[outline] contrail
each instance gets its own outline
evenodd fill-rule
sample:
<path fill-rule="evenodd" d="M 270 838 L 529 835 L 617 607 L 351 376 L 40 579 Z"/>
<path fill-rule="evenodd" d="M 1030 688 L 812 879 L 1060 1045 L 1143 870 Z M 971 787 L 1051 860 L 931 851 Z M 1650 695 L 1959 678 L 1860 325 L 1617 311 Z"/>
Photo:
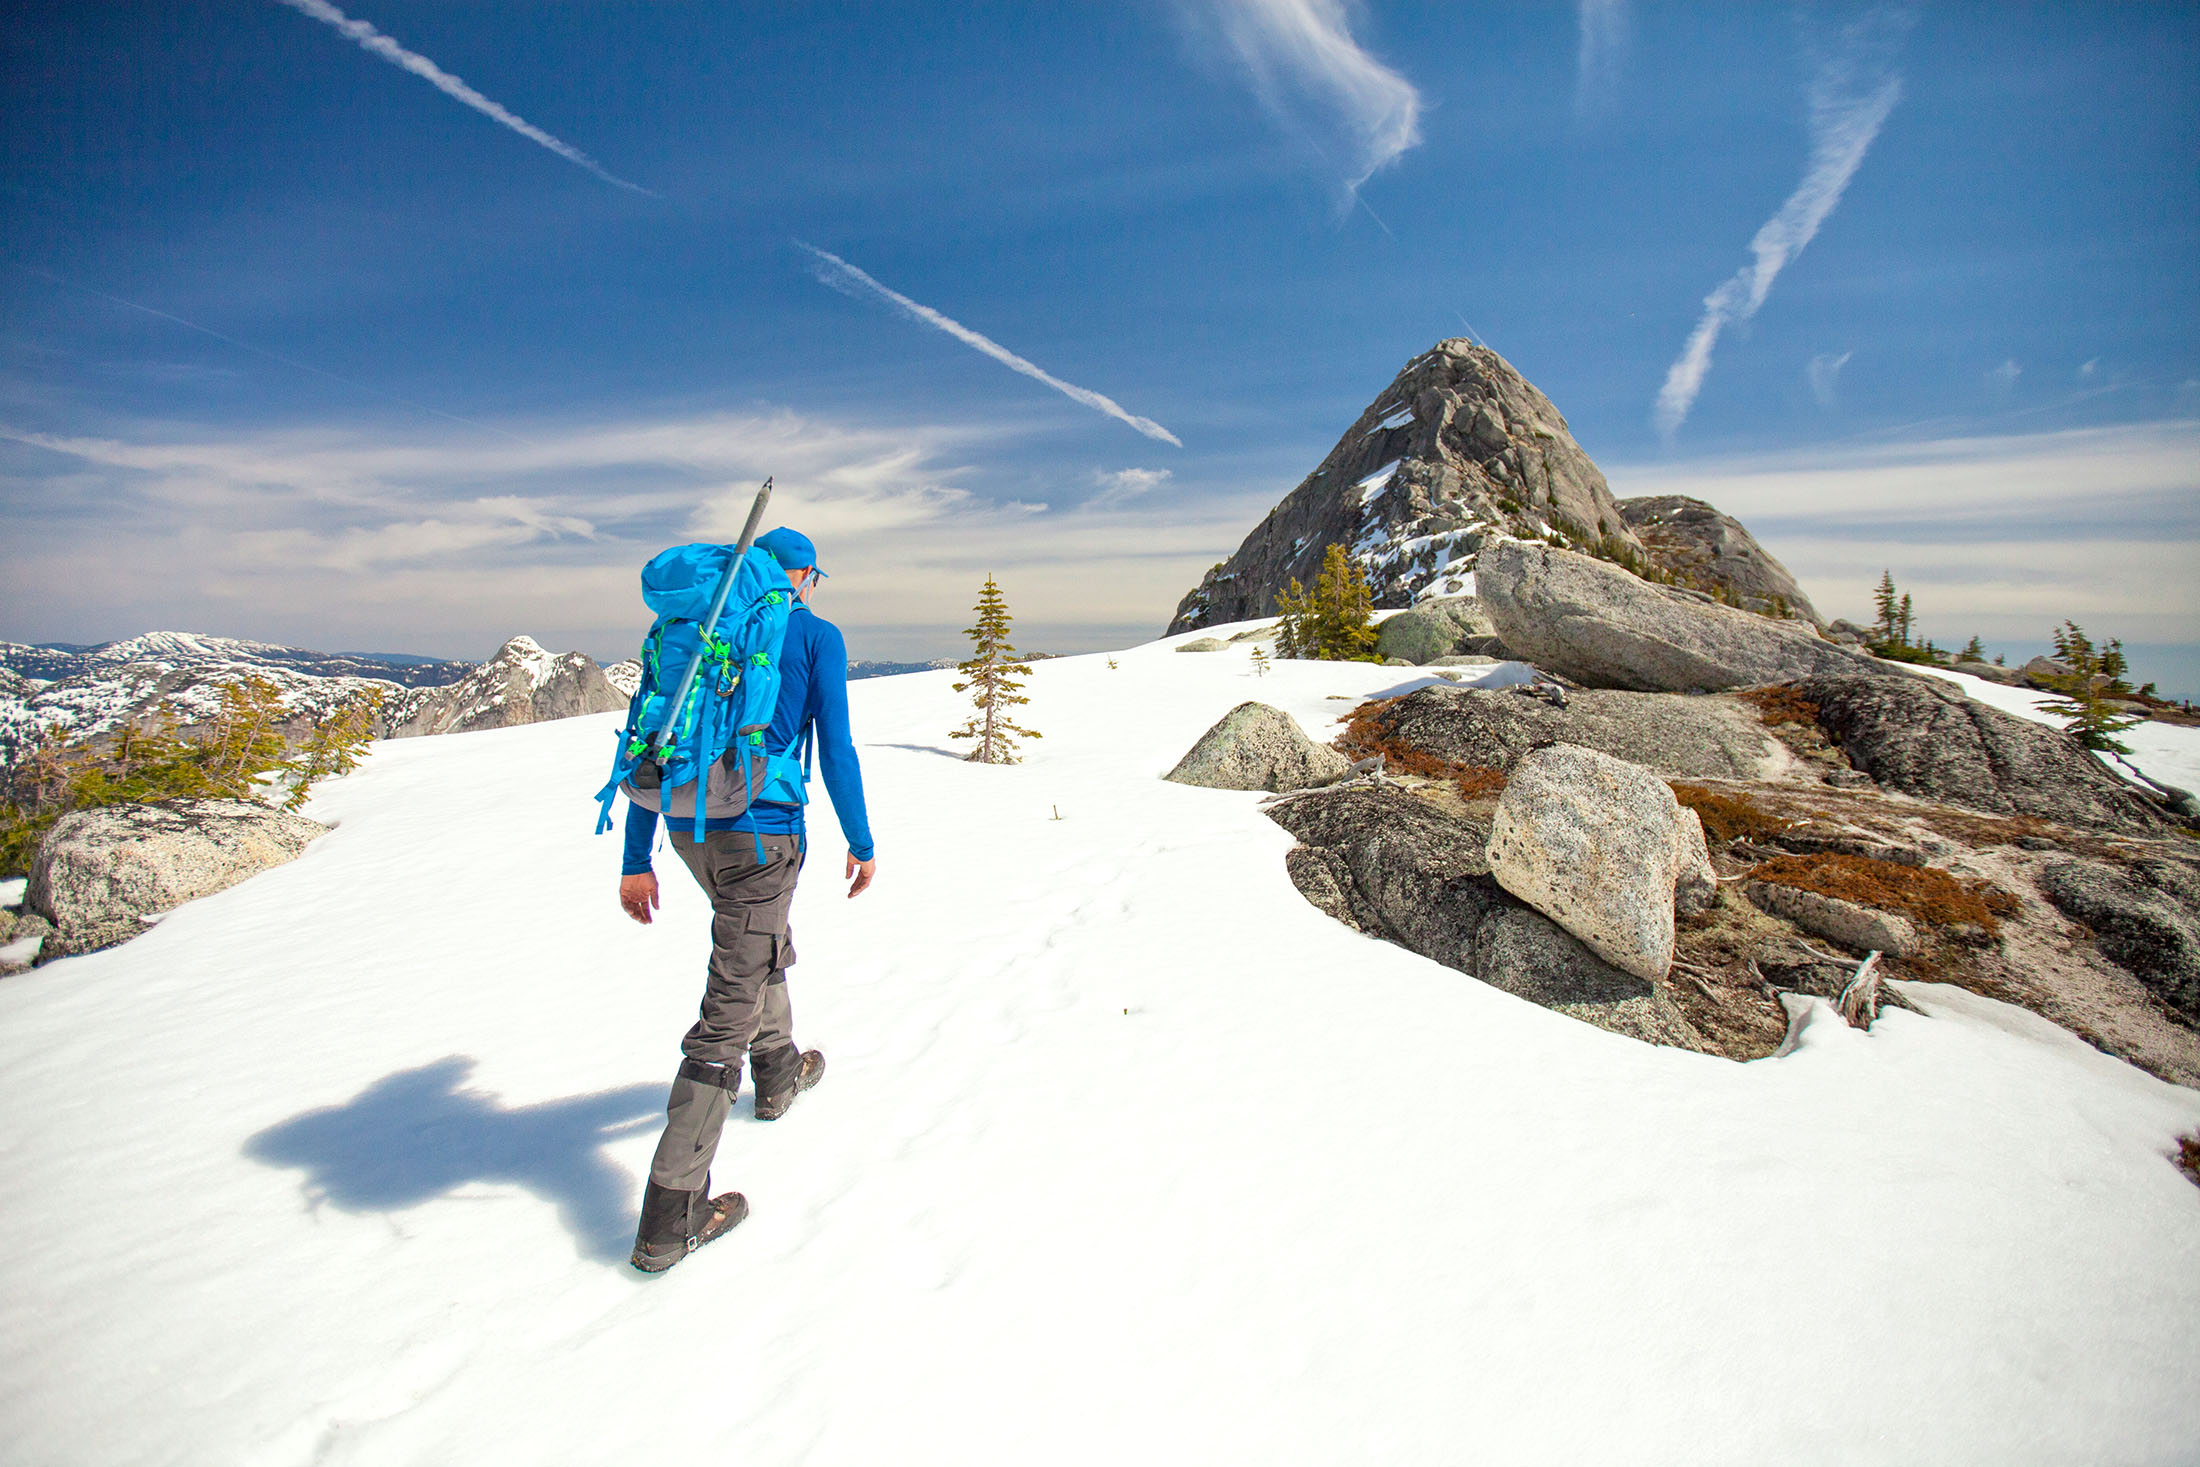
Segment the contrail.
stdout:
<path fill-rule="evenodd" d="M 1612 102 L 1627 41 L 1626 0 L 1578 0 L 1579 39 L 1575 104 L 1577 117 L 1585 118 L 1603 109 Z"/>
<path fill-rule="evenodd" d="M 388 391 L 279 354 L 238 339 L 173 314 L 74 282 L 37 267 L 25 265 L 19 267 L 54 283 L 176 325 L 295 370 L 305 371 L 344 385 L 438 417 L 533 446 L 533 441 L 499 427 L 444 411 Z"/>
<path fill-rule="evenodd" d="M 820 282 L 851 295 L 867 294 L 884 301 L 912 319 L 941 330 L 1017 372 L 1042 383 L 1080 403 L 1118 420 L 1145 436 L 1181 448 L 1183 442 L 1159 423 L 1130 413 L 1104 394 L 1065 382 L 985 336 L 897 292 L 841 258 L 797 239 L 794 243 L 821 263 L 818 275 Z"/>
<path fill-rule="evenodd" d="M 1705 298 L 1704 313 L 1669 372 L 1657 398 L 1653 421 L 1663 436 L 1670 438 L 1686 418 L 1710 368 L 1713 348 L 1727 323 L 1750 320 L 1761 307 L 1781 269 L 1806 247 L 1838 202 L 1903 91 L 1900 76 L 1891 75 L 1892 45 L 1909 23 L 1908 15 L 1876 12 L 1844 34 L 1844 49 L 1822 67 L 1811 88 L 1811 157 L 1804 178 L 1777 213 L 1762 226 L 1751 243 L 1754 259 Z"/>
<path fill-rule="evenodd" d="M 368 51 L 428 81 L 439 90 L 607 182 L 621 188 L 652 197 L 660 197 L 653 191 L 615 176 L 584 153 L 522 119 L 419 54 L 408 50 L 367 22 L 350 18 L 326 0 L 277 0 L 303 14 L 330 25 Z"/>

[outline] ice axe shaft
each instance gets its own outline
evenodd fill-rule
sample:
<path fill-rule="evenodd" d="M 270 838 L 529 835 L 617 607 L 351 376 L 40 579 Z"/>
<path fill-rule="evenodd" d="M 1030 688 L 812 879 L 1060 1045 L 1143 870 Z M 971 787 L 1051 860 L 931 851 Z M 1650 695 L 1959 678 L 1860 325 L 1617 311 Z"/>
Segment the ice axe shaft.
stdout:
<path fill-rule="evenodd" d="M 684 672 L 675 694 L 668 704 L 664 724 L 649 737 L 644 757 L 653 760 L 660 756 L 700 671 L 705 653 L 746 556 L 758 534 L 759 526 L 773 489 L 773 480 L 768 476 L 754 499 L 732 560 L 716 592 L 700 631 L 701 645 Z"/>

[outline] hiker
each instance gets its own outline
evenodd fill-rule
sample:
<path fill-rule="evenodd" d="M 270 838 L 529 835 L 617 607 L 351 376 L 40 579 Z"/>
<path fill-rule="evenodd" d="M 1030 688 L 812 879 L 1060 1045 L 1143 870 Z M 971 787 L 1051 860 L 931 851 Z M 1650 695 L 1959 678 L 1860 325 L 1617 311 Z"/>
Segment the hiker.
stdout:
<path fill-rule="evenodd" d="M 708 1197 L 709 1170 L 748 1055 L 758 1120 L 775 1120 L 821 1077 L 825 1059 L 819 1050 L 799 1051 L 793 1037 L 785 971 L 796 961 L 788 915 L 807 849 L 802 805 L 759 798 L 734 819 L 708 818 L 698 843 L 691 815 L 666 818 L 671 846 L 711 900 L 712 948 L 699 1018 L 682 1039 L 683 1056 L 667 1104 L 667 1124 L 652 1161 L 632 1263 L 645 1272 L 661 1272 L 743 1220 L 749 1208 L 740 1192 Z M 876 868 L 857 755 L 850 739 L 844 639 L 838 629 L 808 608 L 817 584 L 825 578 L 809 538 L 782 526 L 755 541 L 783 568 L 794 595 L 779 659 L 779 696 L 763 747 L 776 756 L 813 744 L 848 848 L 845 871 L 851 898 L 869 888 Z M 660 897 L 650 858 L 659 813 L 629 799 L 619 894 L 621 906 L 637 923 L 649 924 Z"/>

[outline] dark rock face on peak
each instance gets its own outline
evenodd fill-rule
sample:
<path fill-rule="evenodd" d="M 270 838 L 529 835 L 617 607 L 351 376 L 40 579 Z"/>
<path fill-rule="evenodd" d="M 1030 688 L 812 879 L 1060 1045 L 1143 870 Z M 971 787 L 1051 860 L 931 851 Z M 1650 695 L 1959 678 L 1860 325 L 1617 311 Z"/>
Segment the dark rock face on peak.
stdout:
<path fill-rule="evenodd" d="M 1574 440 L 1556 407 L 1497 354 L 1463 339 L 1450 339 L 1409 362 L 1309 476 L 1180 604 L 1168 633 L 1273 615 L 1275 595 L 1294 578 L 1311 587 L 1328 545 L 1341 543 L 1366 572 L 1376 608 L 1404 607 L 1421 597 L 1464 594 L 1470 589 L 1469 572 L 1485 535 L 1540 535 L 1552 530 L 1575 539 L 1605 537 L 1639 554 L 1645 548 L 1629 528 L 1603 476 Z"/>
<path fill-rule="evenodd" d="M 1826 625 L 1785 566 L 1767 552 L 1740 522 L 1698 499 L 1680 495 L 1660 495 L 1619 500 L 1618 509 L 1647 552 L 1653 566 L 1686 584 L 1761 615 L 1798 617 L 1820 627 Z"/>

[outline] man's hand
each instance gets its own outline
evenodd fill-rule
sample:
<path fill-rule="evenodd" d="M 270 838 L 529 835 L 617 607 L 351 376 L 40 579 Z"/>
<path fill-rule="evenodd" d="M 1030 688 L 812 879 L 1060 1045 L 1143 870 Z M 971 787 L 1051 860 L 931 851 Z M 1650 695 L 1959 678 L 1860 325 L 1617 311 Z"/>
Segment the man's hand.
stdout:
<path fill-rule="evenodd" d="M 659 889 L 653 871 L 622 876 L 619 889 L 619 899 L 622 909 L 636 922 L 646 925 L 652 923 L 651 910 L 659 906 Z"/>
<path fill-rule="evenodd" d="M 852 899 L 866 890 L 873 880 L 876 863 L 875 859 L 859 861 L 850 853 L 847 857 L 844 876 L 853 880 L 847 895 Z"/>

